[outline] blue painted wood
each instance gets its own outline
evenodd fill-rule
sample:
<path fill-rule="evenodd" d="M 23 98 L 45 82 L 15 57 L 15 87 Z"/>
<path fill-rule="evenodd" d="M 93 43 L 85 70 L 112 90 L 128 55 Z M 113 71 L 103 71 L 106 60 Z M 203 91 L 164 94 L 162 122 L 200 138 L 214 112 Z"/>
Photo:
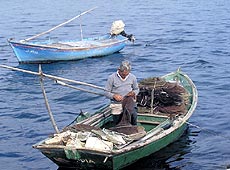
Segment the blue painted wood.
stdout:
<path fill-rule="evenodd" d="M 17 58 L 20 63 L 29 63 L 50 62 L 66 60 L 76 60 L 91 57 L 95 57 L 109 55 L 118 52 L 124 48 L 126 44 L 127 38 L 120 36 L 122 35 L 114 36 L 110 36 L 109 34 L 103 36 L 91 38 L 87 38 L 82 40 L 68 41 L 57 41 L 59 42 L 51 41 L 31 41 L 33 42 L 8 40 L 8 41 L 12 48 Z"/>

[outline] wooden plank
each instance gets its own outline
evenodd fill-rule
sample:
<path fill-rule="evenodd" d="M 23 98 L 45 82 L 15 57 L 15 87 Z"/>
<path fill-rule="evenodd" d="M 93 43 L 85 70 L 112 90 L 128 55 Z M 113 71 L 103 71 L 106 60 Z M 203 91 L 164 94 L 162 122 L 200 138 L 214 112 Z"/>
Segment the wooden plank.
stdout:
<path fill-rule="evenodd" d="M 138 113 L 138 115 L 143 116 L 156 117 L 164 118 L 168 118 L 168 116 L 167 115 L 157 114 L 143 113 Z"/>
<path fill-rule="evenodd" d="M 158 125 L 162 123 L 160 122 L 154 121 L 153 123 L 153 121 L 139 120 L 136 122 L 141 123 L 149 124 Z"/>

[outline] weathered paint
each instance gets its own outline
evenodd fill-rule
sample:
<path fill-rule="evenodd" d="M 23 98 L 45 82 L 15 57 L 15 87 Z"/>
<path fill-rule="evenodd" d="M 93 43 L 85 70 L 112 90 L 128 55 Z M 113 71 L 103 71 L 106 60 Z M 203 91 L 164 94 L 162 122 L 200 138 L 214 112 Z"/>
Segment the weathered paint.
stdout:
<path fill-rule="evenodd" d="M 186 124 L 185 124 L 179 128 L 168 135 L 167 135 L 160 139 L 150 143 L 151 144 L 145 145 L 145 146 L 129 152 L 127 152 L 117 156 L 114 156 L 113 161 L 113 169 L 115 170 L 120 169 L 140 159 L 150 155 L 151 154 L 156 152 L 165 147 L 174 141 L 175 141 L 183 134 L 186 127 Z"/>
<path fill-rule="evenodd" d="M 11 40 L 9 40 L 9 44 L 10 44 L 17 58 L 20 63 L 37 63 L 41 62 L 41 63 L 58 61 L 73 60 L 77 60 L 85 58 L 92 57 L 103 56 L 112 54 L 121 50 L 125 47 L 127 39 L 127 38 L 120 36 L 112 37 L 108 35 L 104 35 L 106 36 L 85 39 L 81 41 L 76 41 L 75 43 L 81 44 L 82 42 L 82 45 L 78 47 L 75 46 L 63 47 L 59 45 L 58 47 L 52 46 L 50 45 L 54 43 L 55 42 L 44 41 L 46 42 L 35 42 L 31 43 L 27 42 L 18 42 Z M 65 42 L 56 42 L 60 44 L 63 43 L 67 43 Z M 74 41 L 70 41 L 69 43 L 74 43 Z M 91 45 L 87 44 L 88 41 Z"/>
<path fill-rule="evenodd" d="M 116 170 L 127 166 L 138 160 L 156 152 L 178 139 L 184 132 L 187 126 L 186 122 L 190 117 L 195 110 L 198 98 L 198 94 L 195 86 L 188 76 L 184 74 L 178 70 L 178 71 L 164 76 L 162 77 L 169 81 L 179 81 L 187 90 L 190 94 L 190 103 L 188 112 L 180 118 L 176 119 L 172 122 L 170 119 L 163 117 L 156 116 L 152 116 L 140 114 L 138 117 L 139 123 L 148 129 L 146 136 L 135 142 L 120 150 L 109 152 L 102 152 L 84 149 L 79 149 L 75 151 L 69 150 L 68 149 L 64 151 L 64 148 L 53 148 L 49 147 L 47 148 L 43 145 L 43 141 L 33 146 L 38 149 L 45 155 L 59 166 L 65 166 L 89 168 L 92 167 L 112 169 Z M 91 124 L 89 125 L 99 126 L 103 125 L 103 122 L 107 122 L 111 117 L 104 118 L 104 116 L 109 115 L 110 112 L 107 107 L 105 107 L 90 118 L 83 120 L 82 123 Z M 149 124 L 142 124 L 141 121 L 146 122 L 154 122 Z M 155 122 L 158 122 L 161 124 L 155 125 Z M 171 125 L 168 127 L 164 125 Z"/>

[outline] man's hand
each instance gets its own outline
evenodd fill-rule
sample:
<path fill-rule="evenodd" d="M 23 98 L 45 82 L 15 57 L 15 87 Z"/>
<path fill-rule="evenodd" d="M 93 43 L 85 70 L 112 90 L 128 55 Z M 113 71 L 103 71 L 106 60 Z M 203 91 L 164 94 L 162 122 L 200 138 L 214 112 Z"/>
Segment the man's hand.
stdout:
<path fill-rule="evenodd" d="M 130 96 L 135 98 L 135 92 L 134 91 L 130 91 L 126 96 Z"/>
<path fill-rule="evenodd" d="M 113 97 L 116 101 L 120 101 L 119 102 L 123 100 L 123 97 L 122 96 L 118 94 L 114 94 Z"/>

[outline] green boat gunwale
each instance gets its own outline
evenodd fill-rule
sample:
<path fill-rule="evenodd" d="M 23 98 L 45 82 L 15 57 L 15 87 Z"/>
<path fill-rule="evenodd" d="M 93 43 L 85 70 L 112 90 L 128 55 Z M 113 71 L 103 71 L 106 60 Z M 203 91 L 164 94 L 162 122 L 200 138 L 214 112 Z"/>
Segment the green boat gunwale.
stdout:
<path fill-rule="evenodd" d="M 138 113 L 139 124 L 143 125 L 143 124 L 148 122 L 143 121 L 139 118 L 149 116 L 161 118 L 164 120 L 147 132 L 145 136 L 125 146 L 120 149 L 108 151 L 101 151 L 84 148 L 72 148 L 64 146 L 56 145 L 42 145 L 46 139 L 32 146 L 37 149 L 38 149 L 45 155 L 52 160 L 45 152 L 50 152 L 54 149 L 61 149 L 60 152 L 65 152 L 65 150 L 75 150 L 78 152 L 82 152 L 86 153 L 90 155 L 98 155 L 103 156 L 105 160 L 104 164 L 108 163 L 111 169 L 119 169 L 124 167 L 134 162 L 143 157 L 145 157 L 159 150 L 178 139 L 183 133 L 188 123 L 186 123 L 193 113 L 196 107 L 198 98 L 198 93 L 194 84 L 190 78 L 185 74 L 178 69 L 176 72 L 169 73 L 162 77 L 167 81 L 173 81 L 178 82 L 190 93 L 189 99 L 189 103 L 188 110 L 185 114 L 177 116 L 173 121 L 167 116 L 154 114 Z M 93 125 L 94 126 L 102 126 L 101 122 L 104 121 L 103 117 L 106 117 L 109 121 L 110 114 L 110 110 L 108 106 L 105 106 L 89 118 L 82 121 L 80 123 Z M 144 155 L 138 156 L 125 160 L 123 159 L 131 154 L 142 150 L 145 152 Z M 162 128 L 163 126 L 171 123 L 171 126 L 165 129 Z M 167 141 L 160 145 L 159 141 L 170 140 L 172 141 Z M 148 148 L 153 148 L 153 152 L 149 151 Z M 155 144 L 160 147 L 155 149 L 154 145 Z M 69 159 L 69 161 L 78 161 L 73 159 Z M 110 161 L 110 163 L 107 162 Z"/>

